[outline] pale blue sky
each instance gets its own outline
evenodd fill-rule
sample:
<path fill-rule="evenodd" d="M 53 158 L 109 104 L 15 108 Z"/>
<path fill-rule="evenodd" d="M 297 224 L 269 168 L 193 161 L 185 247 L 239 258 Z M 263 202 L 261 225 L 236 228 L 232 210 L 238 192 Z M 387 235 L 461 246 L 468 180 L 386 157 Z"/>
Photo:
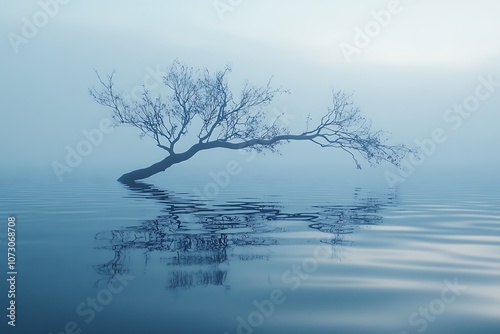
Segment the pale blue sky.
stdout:
<path fill-rule="evenodd" d="M 19 45 L 19 52 L 15 53 L 9 40 L 9 33 L 22 34 L 23 16 L 30 20 L 42 9 L 38 1 L 6 2 L 0 17 L 2 68 L 2 106 L 0 126 L 2 166 L 35 166 L 50 171 L 52 161 L 64 161 L 66 145 L 74 146 L 83 139 L 82 130 L 95 128 L 108 113 L 93 102 L 87 93 L 87 88 L 95 84 L 94 68 L 105 74 L 116 68 L 117 82 L 125 92 L 142 83 L 148 67 L 167 66 L 176 58 L 190 65 L 216 70 L 228 63 L 232 65 L 235 90 L 245 78 L 263 84 L 271 74 L 275 76 L 275 83 L 291 89 L 292 95 L 279 98 L 272 107 L 294 115 L 289 126 L 300 130 L 307 113 L 318 116 L 328 107 L 331 87 L 355 92 L 355 99 L 365 115 L 373 119 L 375 126 L 390 131 L 395 140 L 410 144 L 429 135 L 437 127 L 445 128 L 450 137 L 422 168 L 431 169 L 436 166 L 460 166 L 469 164 L 500 166 L 498 155 L 500 90 L 481 103 L 480 108 L 455 131 L 442 119 L 446 109 L 462 101 L 476 90 L 479 76 L 492 76 L 500 81 L 500 46 L 498 42 L 500 3 L 492 0 L 464 1 L 443 1 L 405 0 L 400 2 L 401 9 L 370 43 L 347 62 L 339 46 L 343 43 L 353 43 L 356 27 L 362 28 L 374 18 L 371 13 L 387 9 L 389 1 L 289 1 L 247 0 L 223 14 L 224 20 L 220 19 L 212 0 L 168 1 L 72 1 L 60 8 L 27 44 Z M 115 129 L 85 161 L 80 170 L 120 164 L 119 174 L 133 168 L 146 166 L 162 158 L 162 152 L 145 139 L 140 141 L 132 129 Z M 293 143 L 283 149 L 284 156 L 265 156 L 261 164 L 301 163 L 304 156 L 318 160 L 322 165 L 352 168 L 348 155 Z M 216 152 L 223 164 L 234 153 Z M 201 156 L 189 163 L 204 164 L 207 157 Z"/>

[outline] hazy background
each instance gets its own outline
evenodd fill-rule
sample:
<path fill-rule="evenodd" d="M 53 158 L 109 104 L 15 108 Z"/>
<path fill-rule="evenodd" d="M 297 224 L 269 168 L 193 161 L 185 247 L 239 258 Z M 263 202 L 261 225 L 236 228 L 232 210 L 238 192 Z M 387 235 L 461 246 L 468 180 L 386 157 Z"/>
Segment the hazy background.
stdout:
<path fill-rule="evenodd" d="M 29 19 L 41 9 L 38 1 L 2 1 L 4 10 L 0 14 L 2 69 L 0 135 L 1 166 L 4 177 L 23 178 L 27 170 L 36 170 L 58 181 L 51 168 L 52 161 L 64 162 L 67 144 L 74 148 L 84 137 L 81 131 L 97 128 L 100 120 L 110 115 L 108 110 L 96 104 L 86 90 L 97 83 L 94 68 L 104 74 L 116 69 L 116 84 L 126 92 L 141 83 L 149 68 L 166 67 L 175 59 L 196 67 L 206 67 L 214 71 L 229 63 L 234 68 L 230 79 L 236 92 L 245 79 L 262 85 L 274 74 L 274 83 L 290 89 L 293 94 L 276 99 L 270 110 L 287 111 L 291 129 L 302 130 L 308 112 L 316 119 L 324 113 L 330 102 L 332 87 L 354 92 L 354 98 L 364 115 L 373 120 L 374 126 L 391 132 L 394 141 L 411 145 L 417 139 L 427 138 L 435 128 L 442 127 L 450 137 L 411 177 L 417 182 L 426 175 L 448 175 L 452 172 L 473 177 L 498 170 L 500 159 L 498 155 L 500 91 L 481 104 L 480 108 L 455 131 L 442 120 L 445 110 L 474 92 L 480 76 L 492 75 L 500 82 L 500 45 L 498 41 L 500 4 L 496 1 L 401 1 L 403 12 L 393 17 L 391 24 L 348 64 L 339 47 L 342 42 L 353 43 L 356 26 L 361 28 L 372 19 L 370 12 L 387 8 L 388 1 L 290 1 L 247 0 L 226 12 L 222 21 L 215 8 L 213 0 L 163 1 L 71 1 L 60 9 L 28 44 L 19 46 L 19 53 L 15 53 L 8 39 L 8 33 L 21 34 L 23 16 Z M 288 173 L 306 173 L 335 177 L 336 173 L 384 180 L 384 172 L 393 168 L 386 165 L 373 169 L 357 172 L 349 156 L 339 151 L 324 149 L 305 143 L 292 143 L 282 148 L 283 155 L 269 155 L 255 159 L 247 170 L 259 170 L 273 177 Z M 115 178 L 133 169 L 145 167 L 163 158 L 163 152 L 147 139 L 139 140 L 137 130 L 117 127 L 73 172 L 71 178 L 90 173 Z M 211 170 L 221 170 L 230 159 L 245 158 L 236 152 L 220 150 L 201 153 L 182 165 L 185 169 L 194 168 L 205 175 Z"/>

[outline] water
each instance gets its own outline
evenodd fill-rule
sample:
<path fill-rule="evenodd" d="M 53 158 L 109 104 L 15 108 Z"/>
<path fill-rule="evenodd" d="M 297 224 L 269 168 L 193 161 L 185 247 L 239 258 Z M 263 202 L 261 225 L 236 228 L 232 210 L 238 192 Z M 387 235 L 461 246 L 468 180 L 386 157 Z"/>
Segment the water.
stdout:
<path fill-rule="evenodd" d="M 192 193 L 194 182 L 172 180 L 162 185 L 145 184 L 129 187 L 102 179 L 89 178 L 58 183 L 21 180 L 1 183 L 0 208 L 4 222 L 10 214 L 17 218 L 17 326 L 13 329 L 2 323 L 2 333 L 253 333 L 500 333 L 500 191 L 492 185 L 413 187 L 397 189 L 363 186 L 337 186 L 335 181 L 281 183 L 251 178 L 221 191 L 213 199 L 199 198 Z M 5 254 L 6 222 L 0 233 Z M 2 291 L 1 306 L 4 311 L 7 306 L 6 294 Z M 6 273 L 6 256 L 1 255 L 0 265 Z"/>

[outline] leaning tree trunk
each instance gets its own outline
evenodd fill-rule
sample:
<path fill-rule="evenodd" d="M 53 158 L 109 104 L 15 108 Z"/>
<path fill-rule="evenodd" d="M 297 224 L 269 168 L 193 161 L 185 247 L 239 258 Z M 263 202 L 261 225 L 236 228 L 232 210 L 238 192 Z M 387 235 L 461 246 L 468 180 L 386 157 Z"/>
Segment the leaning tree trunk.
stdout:
<path fill-rule="evenodd" d="M 148 167 L 136 170 L 122 175 L 118 180 L 118 181 L 126 184 L 135 182 L 137 180 L 144 179 L 156 174 L 165 170 L 169 167 L 174 164 L 172 161 L 173 156 L 168 156 L 168 157 L 159 162 L 156 163 Z"/>
<path fill-rule="evenodd" d="M 164 159 L 148 167 L 136 170 L 122 175 L 117 181 L 127 184 L 132 183 L 138 180 L 144 179 L 164 171 L 168 168 L 177 163 L 179 163 L 189 159 L 200 150 L 195 144 L 192 148 L 185 152 L 180 154 L 172 154 L 168 156 Z"/>
<path fill-rule="evenodd" d="M 244 149 L 248 147 L 252 147 L 257 145 L 268 146 L 280 141 L 299 140 L 311 140 L 318 136 L 316 133 L 311 135 L 281 135 L 268 139 L 253 139 L 238 143 L 233 143 L 219 140 L 206 143 L 197 143 L 184 153 L 170 155 L 161 161 L 146 168 L 136 170 L 125 174 L 120 177 L 118 181 L 126 184 L 133 183 L 137 180 L 144 179 L 163 171 L 175 164 L 188 160 L 198 152 L 204 150 L 216 148 L 223 148 L 235 150 Z"/>

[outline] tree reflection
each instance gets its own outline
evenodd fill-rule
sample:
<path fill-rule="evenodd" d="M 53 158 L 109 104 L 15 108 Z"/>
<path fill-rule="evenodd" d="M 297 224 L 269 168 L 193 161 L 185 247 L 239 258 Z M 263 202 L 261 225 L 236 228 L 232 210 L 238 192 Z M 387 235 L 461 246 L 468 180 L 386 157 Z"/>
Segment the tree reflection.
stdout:
<path fill-rule="evenodd" d="M 269 260 L 269 256 L 261 250 L 287 241 L 279 238 L 280 233 L 287 230 L 277 222 L 294 221 L 325 234 L 320 241 L 337 247 L 348 246 L 345 236 L 365 226 L 381 224 L 382 218 L 378 213 L 382 206 L 390 204 L 395 199 L 390 195 L 383 199 L 362 197 L 358 188 L 353 196 L 355 205 L 349 206 L 334 205 L 328 206 L 314 206 L 305 212 L 289 212 L 278 203 L 251 201 L 234 201 L 213 205 L 209 205 L 205 202 L 156 188 L 152 185 L 141 183 L 135 183 L 127 186 L 131 189 L 131 197 L 154 200 L 162 204 L 162 214 L 151 220 L 146 220 L 136 225 L 117 230 L 106 231 L 96 234 L 95 239 L 100 243 L 99 248 L 113 251 L 114 257 L 106 263 L 95 266 L 96 273 L 105 277 L 96 282 L 97 286 L 101 280 L 109 280 L 119 274 L 127 273 L 133 261 L 130 255 L 141 251 L 146 267 L 154 254 L 170 268 L 166 285 L 167 289 L 188 288 L 208 285 L 229 287 L 226 283 L 227 271 L 231 261 L 258 261 Z"/>

